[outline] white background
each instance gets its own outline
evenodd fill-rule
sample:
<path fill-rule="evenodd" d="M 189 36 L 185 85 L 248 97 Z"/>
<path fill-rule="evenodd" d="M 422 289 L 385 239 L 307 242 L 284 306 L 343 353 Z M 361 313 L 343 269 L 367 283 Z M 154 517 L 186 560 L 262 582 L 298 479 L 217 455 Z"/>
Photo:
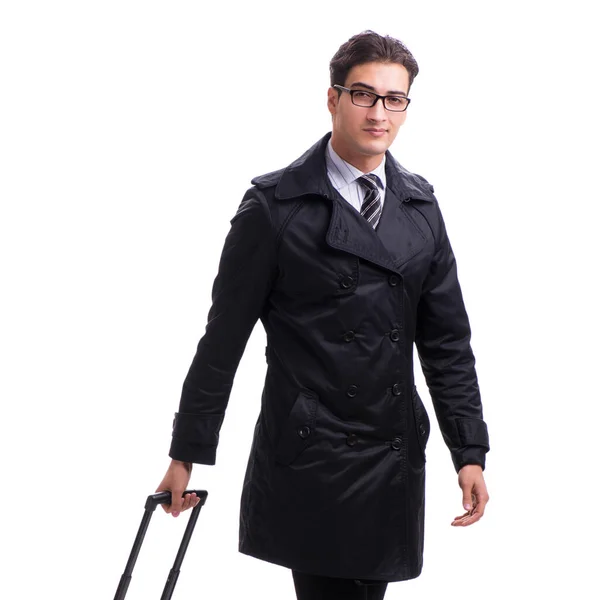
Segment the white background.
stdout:
<path fill-rule="evenodd" d="M 12 1 L 2 2 L 0 12 L 0 109 L 1 419 L 1 598 L 111 599 L 140 521 L 146 496 L 154 491 L 166 471 L 172 423 L 183 381 L 204 328 L 220 251 L 232 217 L 252 177 L 287 165 L 331 128 L 326 103 L 329 59 L 347 38 L 367 28 L 404 40 L 420 64 L 407 121 L 390 150 L 403 165 L 432 181 L 446 220 L 473 331 L 472 341 L 492 447 L 485 474 L 491 498 L 484 520 L 468 528 L 451 528 L 450 521 L 463 511 L 457 477 L 441 437 L 417 361 L 417 384 L 434 424 L 428 447 L 425 569 L 417 580 L 389 584 L 386 598 L 526 598 L 587 598 L 587 377 L 587 47 L 580 2 L 292 2 Z M 195 465 L 191 485 L 209 491 L 173 598 L 295 598 L 289 570 L 237 553 L 239 499 L 265 372 L 263 327 L 258 322 L 239 367 L 221 435 L 216 467 Z M 188 515 L 175 519 L 158 509 L 153 517 L 127 599 L 159 598 Z"/>

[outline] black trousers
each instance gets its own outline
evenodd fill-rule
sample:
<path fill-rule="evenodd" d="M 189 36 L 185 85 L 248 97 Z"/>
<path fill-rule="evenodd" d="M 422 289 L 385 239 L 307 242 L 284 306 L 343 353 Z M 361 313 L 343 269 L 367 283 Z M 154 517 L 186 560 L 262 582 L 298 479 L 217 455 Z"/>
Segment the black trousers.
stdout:
<path fill-rule="evenodd" d="M 292 574 L 296 593 L 297 600 L 383 600 L 389 582 L 376 580 L 365 580 L 325 577 L 292 570 Z"/>

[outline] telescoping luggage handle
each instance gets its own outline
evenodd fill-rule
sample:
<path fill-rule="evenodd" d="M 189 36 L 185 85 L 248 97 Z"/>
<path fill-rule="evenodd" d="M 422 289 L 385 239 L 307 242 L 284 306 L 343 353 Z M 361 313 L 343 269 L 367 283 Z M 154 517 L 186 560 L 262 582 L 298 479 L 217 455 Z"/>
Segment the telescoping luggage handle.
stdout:
<path fill-rule="evenodd" d="M 152 515 L 157 506 L 161 504 L 171 504 L 171 492 L 160 492 L 147 497 L 145 505 L 145 511 L 124 572 L 120 580 L 114 600 L 124 600 L 131 580 L 132 573 Z M 207 499 L 208 491 L 204 490 L 186 490 L 183 495 L 195 493 L 200 500 L 192 510 L 173 566 L 170 572 L 162 595 L 160 600 L 170 600 L 172 596 L 180 571 L 183 560 L 201 509 Z"/>

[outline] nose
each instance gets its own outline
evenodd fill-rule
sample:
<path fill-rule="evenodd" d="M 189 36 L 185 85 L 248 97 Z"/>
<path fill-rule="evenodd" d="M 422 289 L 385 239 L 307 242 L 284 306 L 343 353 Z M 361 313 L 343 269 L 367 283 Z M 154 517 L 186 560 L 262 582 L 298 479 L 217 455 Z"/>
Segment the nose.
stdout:
<path fill-rule="evenodd" d="M 384 107 L 384 98 L 379 98 L 374 106 L 369 108 L 367 114 L 367 119 L 374 121 L 381 121 L 386 120 L 386 110 Z"/>

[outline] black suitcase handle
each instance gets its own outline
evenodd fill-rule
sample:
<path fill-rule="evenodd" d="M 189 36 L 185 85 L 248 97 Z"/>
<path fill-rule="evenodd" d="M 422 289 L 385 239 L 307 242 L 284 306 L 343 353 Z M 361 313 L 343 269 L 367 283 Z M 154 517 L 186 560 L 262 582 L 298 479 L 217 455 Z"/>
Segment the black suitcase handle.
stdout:
<path fill-rule="evenodd" d="M 171 504 L 171 492 L 160 492 L 148 496 L 145 505 L 145 512 L 140 525 L 124 572 L 121 578 L 115 595 L 114 600 L 124 600 L 130 583 L 134 567 L 153 513 L 159 504 Z M 181 566 L 197 520 L 202 506 L 204 505 L 208 496 L 208 490 L 187 490 L 181 495 L 195 493 L 200 500 L 192 510 L 173 566 L 170 572 L 160 600 L 170 600 L 172 596 L 180 571 Z"/>

